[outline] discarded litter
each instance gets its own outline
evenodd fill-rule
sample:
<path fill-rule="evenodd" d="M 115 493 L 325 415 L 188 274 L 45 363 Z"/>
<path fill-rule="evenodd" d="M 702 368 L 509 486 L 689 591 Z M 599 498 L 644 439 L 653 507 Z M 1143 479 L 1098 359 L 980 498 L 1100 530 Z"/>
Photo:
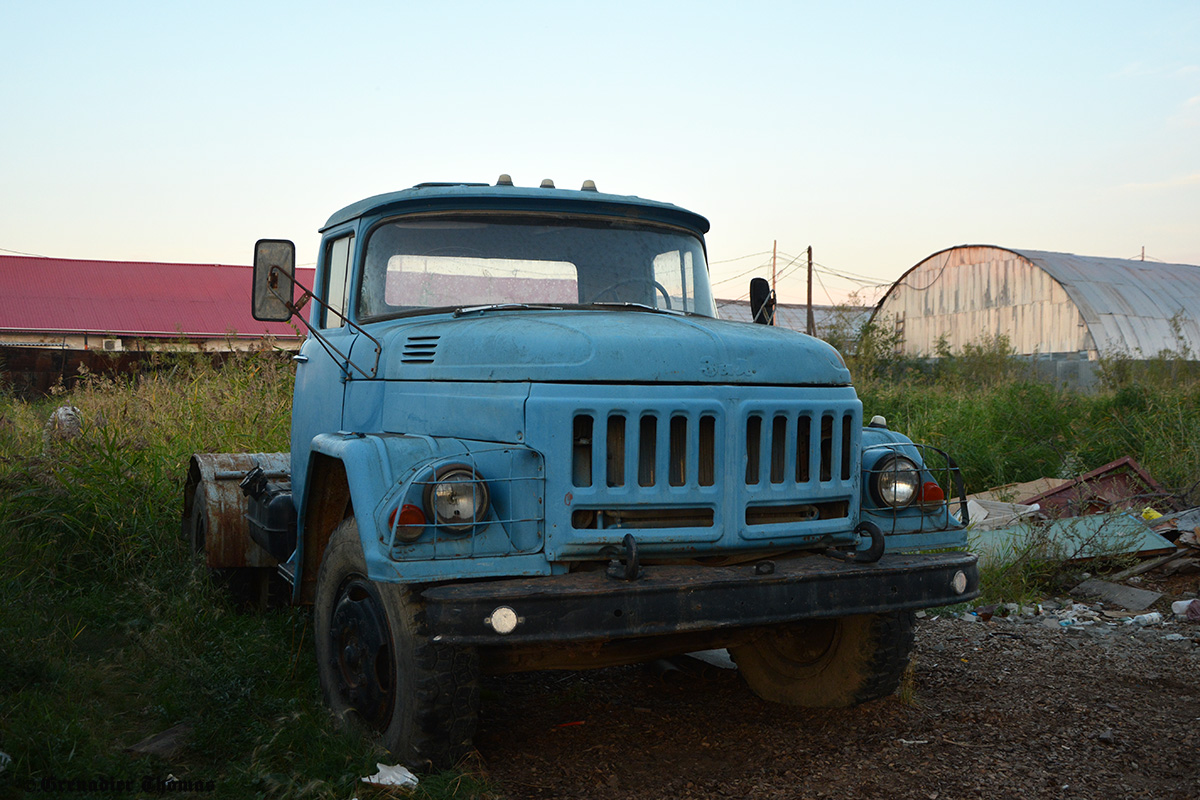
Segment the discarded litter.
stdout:
<path fill-rule="evenodd" d="M 1040 510 L 1039 505 L 1028 505 L 1002 502 L 993 500 L 971 499 L 968 503 L 968 511 L 972 530 L 992 530 L 1009 526 L 1022 519 L 1036 515 Z"/>
<path fill-rule="evenodd" d="M 737 665 L 730 657 L 727 649 L 715 649 L 711 650 L 697 651 L 686 654 L 693 658 L 722 669 L 737 670 Z"/>
<path fill-rule="evenodd" d="M 1172 603 L 1172 611 L 1176 616 L 1181 617 L 1189 621 L 1200 621 L 1200 599 L 1193 599 L 1191 600 L 1183 600 Z"/>
<path fill-rule="evenodd" d="M 0 752 L 0 773 L 4 772 L 12 761 L 11 756 L 3 752 Z"/>
<path fill-rule="evenodd" d="M 414 774 L 401 765 L 389 766 L 381 763 L 377 763 L 378 772 L 374 776 L 360 778 L 362 782 L 375 785 L 414 788 L 418 785 L 418 779 Z"/>
<path fill-rule="evenodd" d="M 1162 615 L 1158 612 L 1152 612 L 1145 614 L 1141 614 L 1133 617 L 1130 621 L 1131 623 L 1144 626 L 1161 624 L 1163 620 Z"/>

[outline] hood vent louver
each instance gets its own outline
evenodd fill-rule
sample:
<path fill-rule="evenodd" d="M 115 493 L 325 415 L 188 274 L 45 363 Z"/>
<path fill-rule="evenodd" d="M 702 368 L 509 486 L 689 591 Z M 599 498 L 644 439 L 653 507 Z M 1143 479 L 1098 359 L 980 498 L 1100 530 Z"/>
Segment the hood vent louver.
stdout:
<path fill-rule="evenodd" d="M 439 336 L 411 336 L 407 339 L 400 362 L 407 364 L 433 364 Z"/>

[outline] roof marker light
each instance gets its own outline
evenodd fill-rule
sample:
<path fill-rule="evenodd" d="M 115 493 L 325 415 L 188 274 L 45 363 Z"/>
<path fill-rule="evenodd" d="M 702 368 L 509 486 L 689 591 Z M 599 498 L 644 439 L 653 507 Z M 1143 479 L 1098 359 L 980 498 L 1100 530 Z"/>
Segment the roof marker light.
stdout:
<path fill-rule="evenodd" d="M 597 186 L 593 180 L 588 179 L 583 182 L 583 184 L 580 191 L 598 192 Z"/>
<path fill-rule="evenodd" d="M 543 179 L 540 185 L 540 188 L 548 188 L 552 189 L 555 188 L 554 180 L 548 178 L 547 179 Z"/>
<path fill-rule="evenodd" d="M 506 173 L 502 173 L 499 177 L 496 184 L 498 186 L 514 186 L 513 181 L 510 175 Z"/>

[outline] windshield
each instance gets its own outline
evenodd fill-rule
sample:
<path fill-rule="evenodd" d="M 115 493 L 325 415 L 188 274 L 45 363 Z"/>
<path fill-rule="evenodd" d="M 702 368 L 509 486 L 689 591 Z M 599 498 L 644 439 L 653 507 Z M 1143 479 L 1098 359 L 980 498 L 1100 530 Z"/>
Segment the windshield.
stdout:
<path fill-rule="evenodd" d="M 367 246 L 363 276 L 359 288 L 359 314 L 364 320 L 440 308 L 501 304 L 576 305 L 632 303 L 665 310 L 715 316 L 702 243 L 698 237 L 671 228 L 596 220 L 482 216 L 406 218 L 383 223 L 372 231 Z"/>

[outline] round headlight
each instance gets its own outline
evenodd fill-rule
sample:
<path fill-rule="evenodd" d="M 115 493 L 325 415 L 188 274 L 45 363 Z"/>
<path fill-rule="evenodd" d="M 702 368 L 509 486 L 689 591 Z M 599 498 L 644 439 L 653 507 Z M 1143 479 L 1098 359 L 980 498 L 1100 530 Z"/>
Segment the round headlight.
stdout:
<path fill-rule="evenodd" d="M 486 484 L 467 466 L 452 466 L 439 470 L 430 488 L 427 498 L 428 510 L 436 525 L 454 531 L 465 531 L 485 519 L 488 508 L 488 495 Z"/>
<path fill-rule="evenodd" d="M 873 472 L 873 487 L 876 498 L 881 504 L 894 508 L 903 508 L 911 504 L 920 492 L 921 483 L 920 470 L 912 460 L 904 456 L 894 455 L 880 461 Z"/>

